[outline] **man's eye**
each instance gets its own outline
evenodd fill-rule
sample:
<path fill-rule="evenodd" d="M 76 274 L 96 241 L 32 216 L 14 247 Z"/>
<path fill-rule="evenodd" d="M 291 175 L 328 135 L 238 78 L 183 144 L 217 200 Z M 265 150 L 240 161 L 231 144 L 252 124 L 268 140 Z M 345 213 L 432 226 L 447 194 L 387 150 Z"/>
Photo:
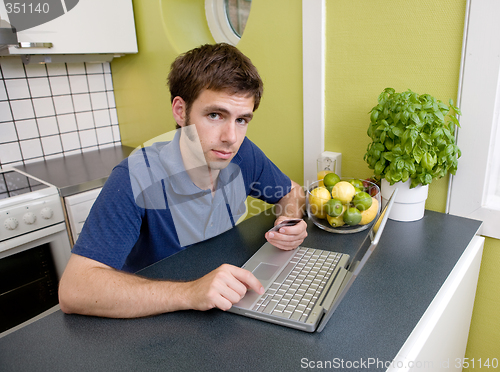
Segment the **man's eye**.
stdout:
<path fill-rule="evenodd" d="M 220 115 L 217 113 L 211 113 L 207 116 L 211 119 L 215 120 L 219 119 Z"/>
<path fill-rule="evenodd" d="M 248 124 L 248 120 L 243 118 L 239 118 L 238 120 L 237 118 L 237 123 L 241 125 L 245 125 Z"/>

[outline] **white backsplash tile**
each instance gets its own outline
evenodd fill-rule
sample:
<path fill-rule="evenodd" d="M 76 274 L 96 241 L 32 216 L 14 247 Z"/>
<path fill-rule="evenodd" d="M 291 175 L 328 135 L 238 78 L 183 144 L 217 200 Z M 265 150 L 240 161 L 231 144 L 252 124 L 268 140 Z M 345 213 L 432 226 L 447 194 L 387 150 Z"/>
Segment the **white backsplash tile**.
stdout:
<path fill-rule="evenodd" d="M 57 134 L 59 134 L 59 130 L 56 118 L 55 116 L 47 116 L 49 117 L 42 118 L 38 118 L 37 120 L 39 132 L 41 137 L 49 136 Z"/>
<path fill-rule="evenodd" d="M 0 168 L 4 166 L 12 166 L 84 152 L 106 147 L 119 145 L 121 141 L 114 95 L 110 63 L 66 63 L 32 64 L 24 65 L 19 57 L 0 57 Z"/>
<path fill-rule="evenodd" d="M 43 156 L 43 153 L 40 138 L 35 138 L 37 139 L 33 139 L 20 141 L 21 150 L 23 158 L 24 159 L 32 159 L 39 158 Z"/>
<path fill-rule="evenodd" d="M 37 126 L 35 119 L 27 119 L 29 120 L 16 121 L 15 124 L 16 129 L 19 140 L 22 140 L 39 137 L 39 134 Z"/>
<path fill-rule="evenodd" d="M 2 162 L 2 164 L 7 164 L 22 161 L 23 159 L 21 154 L 19 142 L 12 142 L 10 143 L 0 144 L 0 158 Z"/>
<path fill-rule="evenodd" d="M 27 79 L 9 79 L 5 81 L 8 97 L 10 99 L 25 99 L 30 97 L 30 93 L 28 88 Z"/>
<path fill-rule="evenodd" d="M 81 63 L 68 63 L 67 66 L 68 74 L 71 75 L 76 75 L 80 74 L 84 75 L 86 72 L 84 63 L 83 62 Z"/>
<path fill-rule="evenodd" d="M 46 64 L 49 77 L 50 76 L 58 76 L 67 75 L 66 63 L 48 63 L 49 64 Z"/>
<path fill-rule="evenodd" d="M 103 64 L 101 63 L 85 63 L 86 70 L 87 74 L 103 74 Z"/>
<path fill-rule="evenodd" d="M 32 104 L 33 104 L 37 119 L 38 118 L 50 116 L 54 116 L 55 114 L 54 104 L 53 99 L 52 97 L 47 97 L 43 98 L 40 98 L 32 99 Z"/>
<path fill-rule="evenodd" d="M 79 137 L 77 132 L 70 132 L 72 133 L 67 133 L 61 134 L 61 138 L 63 149 L 64 151 L 68 151 L 75 150 L 81 148 Z"/>
<path fill-rule="evenodd" d="M 62 145 L 60 135 L 55 135 L 51 136 L 41 137 L 42 146 L 44 153 L 45 156 L 50 155 L 57 154 L 62 152 Z"/>
<path fill-rule="evenodd" d="M 91 108 L 90 95 L 87 93 L 83 93 L 81 94 L 76 94 L 72 95 L 72 96 L 75 112 L 82 112 L 89 111 L 93 108 Z"/>
<path fill-rule="evenodd" d="M 110 126 L 106 127 L 97 128 L 96 131 L 97 136 L 98 144 L 104 144 L 108 143 L 113 142 L 113 135 L 112 130 Z"/>
<path fill-rule="evenodd" d="M 86 75 L 72 75 L 70 77 L 69 75 L 69 80 L 72 94 L 81 93 L 88 93 L 89 91 Z"/>
<path fill-rule="evenodd" d="M 28 82 L 31 94 L 31 97 L 35 98 L 51 96 L 51 90 L 49 85 L 49 81 L 47 77 L 38 77 L 36 78 L 28 78 Z"/>
<path fill-rule="evenodd" d="M 103 110 L 98 110 L 94 111 L 94 116 L 95 126 L 98 127 L 110 127 L 111 125 L 111 121 L 109 112 L 108 108 Z"/>
<path fill-rule="evenodd" d="M 76 115 L 77 125 L 79 130 L 84 130 L 92 128 L 96 127 L 95 126 L 93 114 L 92 112 L 83 112 L 81 113 L 77 113 Z"/>
<path fill-rule="evenodd" d="M 88 75 L 87 78 L 90 92 L 104 92 L 106 89 L 105 83 L 104 74 L 96 74 L 92 75 Z"/>
<path fill-rule="evenodd" d="M 10 105 L 13 114 L 14 120 L 20 120 L 33 118 L 35 117 L 33 107 L 32 101 L 29 99 L 23 99 L 21 100 L 11 100 Z"/>
<path fill-rule="evenodd" d="M 107 94 L 104 92 L 99 92 L 97 93 L 90 93 L 91 101 L 92 106 L 93 110 L 96 110 L 108 108 Z"/>
<path fill-rule="evenodd" d="M 18 140 L 18 139 L 14 122 L 3 122 L 5 123 L 0 123 L 0 132 L 1 134 L 0 139 L 0 143 L 13 142 Z"/>
<path fill-rule="evenodd" d="M 0 85 L 0 101 L 7 100 L 9 100 L 8 99 L 5 86 L 2 80 L 2 83 Z"/>
<path fill-rule="evenodd" d="M 94 129 L 90 129 L 88 130 L 81 131 L 79 132 L 80 136 L 80 140 L 82 144 L 83 147 L 87 147 L 96 146 L 97 144 L 97 139 L 96 130 Z"/>
<path fill-rule="evenodd" d="M 10 106 L 8 101 L 5 101 L 1 102 L 0 100 L 0 122 L 10 121 L 13 120 L 13 119 Z"/>
<path fill-rule="evenodd" d="M 73 132 L 77 131 L 76 119 L 75 115 L 76 114 L 72 113 L 71 114 L 59 115 L 57 116 L 57 120 L 59 127 L 60 133 Z"/>
<path fill-rule="evenodd" d="M 67 76 L 55 76 L 53 77 L 49 77 L 51 92 L 52 90 L 52 95 L 56 96 L 57 95 L 69 95 L 70 91 L 69 80 Z"/>
<path fill-rule="evenodd" d="M 54 96 L 53 99 L 54 104 L 55 108 L 55 111 L 57 115 L 66 114 L 74 112 L 73 102 L 70 95 L 63 95 L 61 96 Z"/>
<path fill-rule="evenodd" d="M 29 64 L 24 66 L 26 73 L 27 77 L 47 77 L 47 70 L 45 65 L 41 64 Z"/>

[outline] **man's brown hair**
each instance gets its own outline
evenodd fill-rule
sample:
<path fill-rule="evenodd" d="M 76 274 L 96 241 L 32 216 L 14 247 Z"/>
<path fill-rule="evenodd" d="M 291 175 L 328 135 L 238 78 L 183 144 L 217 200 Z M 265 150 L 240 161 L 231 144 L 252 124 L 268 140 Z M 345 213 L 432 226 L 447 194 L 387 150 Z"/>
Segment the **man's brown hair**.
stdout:
<path fill-rule="evenodd" d="M 254 111 L 258 108 L 263 92 L 263 83 L 256 68 L 246 56 L 234 46 L 224 43 L 217 44 L 206 44 L 178 56 L 172 64 L 168 79 L 168 83 L 171 95 L 171 102 L 179 95 L 186 103 L 186 109 L 188 113 L 193 103 L 204 89 L 227 92 L 233 94 L 243 94 L 254 98 Z"/>

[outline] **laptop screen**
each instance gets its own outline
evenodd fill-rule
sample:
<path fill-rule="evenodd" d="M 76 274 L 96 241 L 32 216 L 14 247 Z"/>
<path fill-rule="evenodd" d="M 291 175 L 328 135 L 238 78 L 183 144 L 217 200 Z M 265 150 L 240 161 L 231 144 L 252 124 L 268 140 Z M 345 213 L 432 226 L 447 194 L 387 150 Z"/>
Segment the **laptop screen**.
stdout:
<path fill-rule="evenodd" d="M 352 257 L 348 265 L 347 272 L 340 290 L 329 309 L 326 310 L 326 312 L 316 331 L 321 332 L 337 307 L 342 300 L 352 284 L 378 244 L 380 237 L 383 231 L 391 209 L 394 202 L 395 196 L 398 190 L 394 190 L 394 191 L 380 215 L 373 225 L 355 254 Z"/>
<path fill-rule="evenodd" d="M 371 253 L 367 254 L 368 249 L 369 250 L 373 251 L 379 241 L 385 226 L 386 222 L 388 218 L 388 213 L 386 213 L 390 205 L 392 204 L 391 201 L 394 197 L 394 192 L 393 194 L 385 206 L 377 219 L 373 224 L 365 238 L 360 246 L 354 255 L 350 259 L 348 266 L 348 271 L 356 275 L 359 272 L 358 267 L 361 261 L 366 261 Z"/>

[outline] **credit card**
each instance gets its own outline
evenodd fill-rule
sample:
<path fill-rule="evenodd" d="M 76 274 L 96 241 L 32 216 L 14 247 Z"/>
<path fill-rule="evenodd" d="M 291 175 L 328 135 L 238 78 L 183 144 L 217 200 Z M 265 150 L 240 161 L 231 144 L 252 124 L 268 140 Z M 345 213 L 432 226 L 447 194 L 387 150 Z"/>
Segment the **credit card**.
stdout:
<path fill-rule="evenodd" d="M 269 230 L 269 232 L 272 231 L 277 231 L 282 227 L 293 226 L 297 224 L 303 220 L 301 219 L 289 219 L 291 220 L 286 220 L 280 223 Z"/>

